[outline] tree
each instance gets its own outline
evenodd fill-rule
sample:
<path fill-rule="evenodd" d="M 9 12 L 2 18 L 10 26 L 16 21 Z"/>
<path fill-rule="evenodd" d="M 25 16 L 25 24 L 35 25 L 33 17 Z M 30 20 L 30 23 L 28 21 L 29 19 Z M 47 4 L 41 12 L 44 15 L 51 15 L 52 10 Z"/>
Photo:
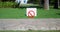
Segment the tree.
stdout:
<path fill-rule="evenodd" d="M 58 9 L 58 0 L 55 0 L 54 3 L 54 8 L 57 9 Z"/>
<path fill-rule="evenodd" d="M 44 6 L 44 0 L 39 0 L 39 4 L 41 8 L 42 7 Z"/>
<path fill-rule="evenodd" d="M 1 3 L 1 0 L 0 1 Z"/>
<path fill-rule="evenodd" d="M 44 8 L 45 10 L 49 10 L 49 0 L 44 0 Z"/>

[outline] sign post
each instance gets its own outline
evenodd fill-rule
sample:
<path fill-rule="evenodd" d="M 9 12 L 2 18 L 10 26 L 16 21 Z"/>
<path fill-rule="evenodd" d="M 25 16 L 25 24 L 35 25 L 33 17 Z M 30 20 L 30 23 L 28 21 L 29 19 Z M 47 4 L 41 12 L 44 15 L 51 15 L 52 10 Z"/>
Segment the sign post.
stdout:
<path fill-rule="evenodd" d="M 26 11 L 26 15 L 30 18 L 35 18 L 33 17 L 37 16 L 37 9 L 35 8 L 27 8 Z"/>

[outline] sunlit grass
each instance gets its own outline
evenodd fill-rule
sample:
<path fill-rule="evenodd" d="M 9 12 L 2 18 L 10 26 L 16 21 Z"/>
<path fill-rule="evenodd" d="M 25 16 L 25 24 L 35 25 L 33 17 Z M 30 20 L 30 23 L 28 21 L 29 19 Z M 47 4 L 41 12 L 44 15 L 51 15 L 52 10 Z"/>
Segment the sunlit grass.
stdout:
<path fill-rule="evenodd" d="M 17 18 L 15 19 L 22 18 L 28 18 L 26 15 L 26 8 L 0 8 L 0 16 L 1 20 L 3 18 Z M 60 9 L 54 9 L 46 10 L 39 8 L 37 8 L 37 16 L 33 18 L 60 18 Z"/>

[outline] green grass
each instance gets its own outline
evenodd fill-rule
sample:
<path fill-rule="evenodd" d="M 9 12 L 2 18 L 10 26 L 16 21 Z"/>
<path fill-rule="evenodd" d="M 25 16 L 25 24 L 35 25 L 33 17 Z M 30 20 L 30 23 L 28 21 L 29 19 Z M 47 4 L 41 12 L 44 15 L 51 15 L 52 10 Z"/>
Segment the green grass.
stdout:
<path fill-rule="evenodd" d="M 23 8 L 0 8 L 0 19 L 5 19 L 3 18 L 7 19 L 11 19 L 9 18 L 15 19 L 24 18 L 28 18 L 26 15 L 26 8 L 21 9 Z M 46 10 L 38 8 L 37 11 L 37 16 L 33 18 L 60 18 L 60 9 L 54 9 Z"/>
<path fill-rule="evenodd" d="M 18 31 L 10 30 L 6 30 L 4 31 L 0 31 L 1 32 L 60 32 L 60 30 L 48 30 L 44 31 L 40 30 L 32 30 L 24 31 L 16 30 Z"/>

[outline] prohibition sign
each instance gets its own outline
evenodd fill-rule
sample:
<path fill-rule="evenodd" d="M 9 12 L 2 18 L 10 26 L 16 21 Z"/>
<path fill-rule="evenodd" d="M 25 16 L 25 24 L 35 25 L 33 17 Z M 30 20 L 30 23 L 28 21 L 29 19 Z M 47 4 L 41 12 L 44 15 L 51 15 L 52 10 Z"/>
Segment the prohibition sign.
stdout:
<path fill-rule="evenodd" d="M 28 12 L 28 16 L 31 18 L 33 18 L 35 16 L 35 12 L 31 10 Z M 32 13 L 31 14 L 31 12 L 32 12 Z"/>

